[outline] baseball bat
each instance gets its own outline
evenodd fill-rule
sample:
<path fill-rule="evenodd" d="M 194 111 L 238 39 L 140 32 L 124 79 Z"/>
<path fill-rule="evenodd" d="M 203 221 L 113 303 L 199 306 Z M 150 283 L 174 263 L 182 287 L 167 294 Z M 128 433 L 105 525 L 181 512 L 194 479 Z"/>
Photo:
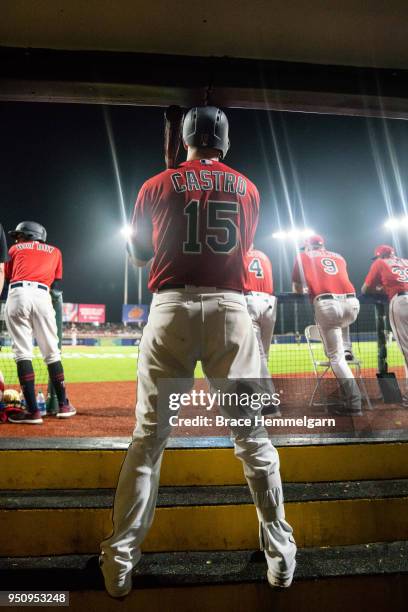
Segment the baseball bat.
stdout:
<path fill-rule="evenodd" d="M 182 109 L 180 106 L 172 105 L 166 109 L 164 117 L 165 117 L 164 142 L 164 153 L 166 168 L 175 168 L 177 164 L 177 157 L 180 145 L 181 139 L 183 119 L 184 114 Z"/>

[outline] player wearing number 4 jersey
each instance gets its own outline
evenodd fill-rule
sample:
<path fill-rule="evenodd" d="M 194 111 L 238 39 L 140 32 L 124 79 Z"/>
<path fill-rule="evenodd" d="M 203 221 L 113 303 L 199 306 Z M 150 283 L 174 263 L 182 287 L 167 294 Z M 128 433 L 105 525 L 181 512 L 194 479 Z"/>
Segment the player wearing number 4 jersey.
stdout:
<path fill-rule="evenodd" d="M 194 369 L 199 359 L 210 383 L 222 392 L 235 389 L 232 379 L 259 379 L 261 366 L 259 351 L 243 294 L 245 275 L 245 256 L 252 242 L 257 223 L 259 202 L 257 189 L 245 176 L 222 163 L 219 158 L 225 156 L 229 147 L 227 118 L 221 110 L 213 107 L 191 108 L 183 123 L 183 141 L 188 153 L 187 160 L 174 170 L 168 170 L 151 179 L 142 187 L 135 206 L 133 222 L 132 256 L 136 264 L 143 265 L 152 258 L 149 286 L 154 293 L 148 323 L 144 330 L 139 353 L 136 428 L 121 471 L 114 503 L 112 536 L 102 543 L 101 565 L 107 591 L 115 597 L 126 595 L 132 588 L 132 569 L 141 557 L 140 547 L 152 522 L 156 503 L 162 455 L 171 431 L 168 415 L 158 401 L 159 384 L 162 379 L 179 379 L 184 391 L 190 390 L 194 381 Z M 290 586 L 294 572 L 296 547 L 290 525 L 285 521 L 278 455 L 264 428 L 250 426 L 232 431 L 236 456 L 242 461 L 245 475 L 255 503 L 260 524 L 260 540 L 268 565 L 268 580 L 272 586 Z"/>
<path fill-rule="evenodd" d="M 246 256 L 246 270 L 245 297 L 248 309 L 257 339 L 261 358 L 261 373 L 266 389 L 269 394 L 273 394 L 275 391 L 268 368 L 268 358 L 276 320 L 277 304 L 277 300 L 273 293 L 273 283 L 272 264 L 266 254 L 259 250 L 255 250 L 252 245 Z M 280 412 L 278 408 L 270 406 L 262 412 L 279 416 Z"/>
<path fill-rule="evenodd" d="M 335 414 L 342 414 L 361 415 L 361 394 L 347 361 L 345 353 L 345 332 L 357 318 L 360 306 L 355 294 L 355 290 L 348 277 L 346 261 L 340 254 L 326 250 L 322 236 L 314 235 L 307 239 L 305 243 L 305 251 L 299 254 L 296 260 L 292 278 L 294 291 L 298 293 L 309 293 L 313 303 L 316 322 L 319 328 L 326 354 L 330 362 L 333 371 L 343 389 L 347 404 L 342 409 L 330 408 Z"/>
<path fill-rule="evenodd" d="M 403 398 L 403 402 L 404 406 L 408 407 L 408 294 L 408 259 L 404 259 L 396 256 L 393 247 L 386 245 L 380 245 L 375 249 L 374 260 L 369 271 L 362 289 L 362 293 L 374 292 L 379 290 L 387 295 L 389 302 L 389 318 L 393 334 L 397 342 L 404 357 L 406 378 L 405 391 Z"/>

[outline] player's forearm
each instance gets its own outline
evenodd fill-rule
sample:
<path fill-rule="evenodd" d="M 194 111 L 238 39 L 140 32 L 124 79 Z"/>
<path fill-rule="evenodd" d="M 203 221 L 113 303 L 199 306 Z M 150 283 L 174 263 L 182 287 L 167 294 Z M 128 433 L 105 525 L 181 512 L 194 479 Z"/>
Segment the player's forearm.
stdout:
<path fill-rule="evenodd" d="M 129 254 L 129 260 L 131 263 L 133 265 L 137 267 L 143 267 L 147 266 L 151 259 L 147 260 L 147 261 L 139 259 Z"/>
<path fill-rule="evenodd" d="M 292 284 L 292 291 L 297 294 L 303 295 L 303 294 L 307 293 L 307 289 L 302 283 L 294 282 Z"/>
<path fill-rule="evenodd" d="M 130 262 L 137 267 L 144 267 L 152 260 L 153 254 L 151 246 L 143 245 L 133 239 L 130 243 L 129 241 L 126 246 Z"/>
<path fill-rule="evenodd" d="M 382 294 L 384 291 L 383 287 L 379 285 L 378 286 L 374 285 L 375 286 L 368 285 L 364 283 L 361 289 L 361 293 L 364 294 L 378 294 L 378 293 Z"/>

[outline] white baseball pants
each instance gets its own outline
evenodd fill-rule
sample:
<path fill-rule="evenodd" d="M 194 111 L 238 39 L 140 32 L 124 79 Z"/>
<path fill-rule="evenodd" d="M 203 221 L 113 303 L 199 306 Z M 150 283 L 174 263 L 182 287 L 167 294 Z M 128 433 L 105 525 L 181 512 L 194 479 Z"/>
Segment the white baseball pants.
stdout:
<path fill-rule="evenodd" d="M 33 284 L 9 289 L 5 310 L 5 321 L 12 340 L 12 347 L 16 361 L 31 360 L 33 355 L 33 337 L 37 340 L 44 361 L 48 364 L 61 360 L 61 355 L 58 345 L 58 337 L 55 313 L 49 292 Z"/>
<path fill-rule="evenodd" d="M 326 354 L 330 362 L 332 370 L 337 378 L 342 379 L 348 379 L 355 377 L 345 358 L 344 352 L 345 346 L 344 340 L 349 339 L 349 333 L 348 328 L 357 318 L 360 307 L 359 300 L 355 297 L 347 297 L 339 294 L 335 299 L 314 300 L 314 309 L 316 322 L 319 328 Z"/>
<path fill-rule="evenodd" d="M 101 544 L 101 548 L 108 561 L 128 571 L 137 563 L 140 557 L 140 547 L 152 523 L 156 504 L 162 455 L 172 428 L 159 426 L 158 387 L 162 378 L 183 378 L 185 382 L 184 392 L 193 386 L 195 363 L 200 359 L 207 378 L 217 387 L 220 379 L 259 378 L 260 368 L 259 351 L 244 297 L 238 293 L 210 291 L 203 288 L 192 290 L 168 291 L 154 295 L 148 322 L 143 332 L 140 348 L 138 370 L 138 396 L 136 410 L 136 429 L 120 473 L 113 509 L 113 534 Z M 232 431 L 235 453 L 242 462 L 244 471 L 258 513 L 261 547 L 264 551 L 270 572 L 283 579 L 290 577 L 294 571 L 296 548 L 290 525 L 285 521 L 278 453 L 269 439 L 265 430 L 249 428 L 249 431 Z"/>
<path fill-rule="evenodd" d="M 261 377 L 266 382 L 270 381 L 270 392 L 274 394 L 274 388 L 271 379 L 268 367 L 268 358 L 276 320 L 277 312 L 277 301 L 276 297 L 266 293 L 258 292 L 252 292 L 245 296 L 248 312 L 251 318 L 259 349 L 261 360 Z"/>
<path fill-rule="evenodd" d="M 405 385 L 406 390 L 408 390 L 408 295 L 396 295 L 390 300 L 389 311 L 389 318 L 393 334 L 404 357 L 405 363 L 405 374 L 406 378 Z"/>

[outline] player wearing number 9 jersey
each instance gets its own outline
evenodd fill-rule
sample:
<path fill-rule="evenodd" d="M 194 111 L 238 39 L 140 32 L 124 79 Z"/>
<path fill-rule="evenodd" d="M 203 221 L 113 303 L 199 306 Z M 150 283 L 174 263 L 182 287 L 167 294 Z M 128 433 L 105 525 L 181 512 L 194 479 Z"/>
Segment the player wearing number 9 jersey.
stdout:
<path fill-rule="evenodd" d="M 375 292 L 378 288 L 386 294 L 389 300 L 389 318 L 393 334 L 403 354 L 405 362 L 406 382 L 406 387 L 403 399 L 404 406 L 408 407 L 408 387 L 407 383 L 408 379 L 408 259 L 404 259 L 396 256 L 393 247 L 386 245 L 380 245 L 375 250 L 374 257 L 374 261 L 371 266 L 362 288 L 362 293 Z"/>
<path fill-rule="evenodd" d="M 316 322 L 319 328 L 326 354 L 330 362 L 332 370 L 342 386 L 346 400 L 345 407 L 341 409 L 331 408 L 333 413 L 361 415 L 361 395 L 345 356 L 345 345 L 348 341 L 348 328 L 357 318 L 359 311 L 359 302 L 355 294 L 355 289 L 348 277 L 346 261 L 340 254 L 326 250 L 322 236 L 314 235 L 306 240 L 304 252 L 300 253 L 296 260 L 292 277 L 294 291 L 298 293 L 308 293 L 312 298 Z"/>
<path fill-rule="evenodd" d="M 257 342 L 243 293 L 245 278 L 245 256 L 252 242 L 257 223 L 259 202 L 257 189 L 245 176 L 221 162 L 229 147 L 227 118 L 221 110 L 213 107 L 192 108 L 184 119 L 183 138 L 188 160 L 175 169 L 165 171 L 145 183 L 137 199 L 133 220 L 134 232 L 130 247 L 132 259 L 138 265 L 143 265 L 152 258 L 149 287 L 154 293 L 148 321 L 144 329 L 139 351 L 136 426 L 133 438 L 120 474 L 113 512 L 113 534 L 102 543 L 101 563 L 107 591 L 117 597 L 130 593 L 132 569 L 141 557 L 140 547 L 152 522 L 156 502 L 162 454 L 171 431 L 172 421 L 163 401 L 159 403 L 159 384 L 164 379 L 173 379 L 176 392 L 187 392 L 193 387 L 196 362 L 201 359 L 203 370 L 213 388 L 225 392 L 238 391 L 237 381 L 251 393 L 254 379 L 260 379 L 261 363 Z M 255 503 L 260 524 L 260 540 L 268 565 L 268 580 L 272 586 L 289 587 L 293 577 L 296 549 L 291 526 L 285 521 L 278 455 L 265 429 L 254 424 L 245 428 L 231 427 L 231 435 Z M 238 406 L 231 406 L 229 416 L 239 416 Z"/>

